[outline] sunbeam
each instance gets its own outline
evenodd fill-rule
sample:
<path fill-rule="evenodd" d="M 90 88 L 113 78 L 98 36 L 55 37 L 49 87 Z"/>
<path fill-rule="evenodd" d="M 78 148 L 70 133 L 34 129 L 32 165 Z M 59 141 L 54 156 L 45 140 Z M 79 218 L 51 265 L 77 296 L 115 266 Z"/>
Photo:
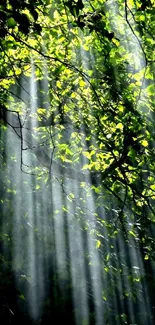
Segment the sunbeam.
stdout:
<path fill-rule="evenodd" d="M 87 325 L 153 325 L 155 321 L 155 259 L 154 255 L 155 213 L 155 153 L 154 146 L 155 134 L 154 130 L 155 88 L 154 84 L 155 24 L 155 1 L 125 0 L 109 0 L 99 1 L 71 0 L 67 1 L 45 0 L 31 1 L 7 0 L 0 4 L 0 159 L 1 166 L 0 211 L 0 312 L 2 316 L 3 325 L 14 324 L 46 325 L 50 324 Z"/>

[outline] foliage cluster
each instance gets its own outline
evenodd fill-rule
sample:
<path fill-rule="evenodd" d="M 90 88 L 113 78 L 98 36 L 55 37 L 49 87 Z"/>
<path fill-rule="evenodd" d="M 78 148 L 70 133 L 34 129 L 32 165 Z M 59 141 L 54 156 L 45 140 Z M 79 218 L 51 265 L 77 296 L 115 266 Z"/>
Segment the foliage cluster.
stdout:
<path fill-rule="evenodd" d="M 50 211 L 49 222 L 50 230 L 54 221 L 63 216 L 65 220 L 67 214 L 74 220 L 75 234 L 78 226 L 82 231 L 82 236 L 85 247 L 84 253 L 88 283 L 89 309 L 89 324 L 95 324 L 95 304 L 91 289 L 91 278 L 89 267 L 93 262 L 89 253 L 87 239 L 90 235 L 94 239 L 95 248 L 100 257 L 103 283 L 108 283 L 107 288 L 102 288 L 103 308 L 106 309 L 105 324 L 133 324 L 133 312 L 136 324 L 153 324 L 155 319 L 154 272 L 155 189 L 155 151 L 154 147 L 155 85 L 154 81 L 155 61 L 155 1 L 126 0 L 90 1 L 78 0 L 60 1 L 30 1 L 10 0 L 1 2 L 0 9 L 0 74 L 1 164 L 3 173 L 1 177 L 1 228 L 0 235 L 2 247 L 1 260 L 2 269 L 10 271 L 12 267 L 12 235 L 14 208 L 14 203 L 20 195 L 19 182 L 11 176 L 11 170 L 20 165 L 22 173 L 31 178 L 32 186 L 31 190 L 33 197 L 41 202 L 43 186 L 47 195 L 46 210 Z M 47 323 L 51 318 L 50 307 L 55 298 L 55 314 L 60 310 L 68 323 L 73 324 L 73 316 L 74 312 L 72 303 L 70 265 L 66 260 L 68 275 L 60 279 L 51 271 L 51 277 L 55 286 L 49 299 L 44 302 L 46 319 L 41 321 Z M 29 200 L 27 193 L 30 187 L 24 182 L 23 189 L 26 203 L 21 198 L 21 221 L 20 230 L 23 236 L 28 233 L 27 222 L 29 212 L 25 211 Z M 39 243 L 48 242 L 47 256 L 55 255 L 55 245 L 50 233 L 41 237 L 37 225 L 33 232 Z M 58 210 L 53 208 L 51 184 L 59 182 L 62 199 Z M 12 149 L 15 143 L 6 140 L 9 127 L 20 140 L 19 157 Z M 95 199 L 95 224 L 91 220 L 85 199 L 93 194 Z M 21 273 L 25 274 L 24 248 L 22 249 L 20 263 L 14 263 L 16 276 L 21 278 Z M 78 200 L 75 189 L 67 189 L 67 179 L 78 184 Z M 30 88 L 33 76 L 37 100 L 33 102 Z M 13 282 L 9 275 L 6 280 L 2 271 L 2 282 L 9 288 L 7 281 Z M 65 222 L 64 229 L 66 243 L 69 239 L 68 226 Z M 33 156 L 30 165 L 25 161 L 25 152 Z M 23 302 L 24 284 L 17 296 Z M 68 201 L 74 205 L 74 217 L 68 207 Z M 63 280 L 64 296 L 60 293 L 60 284 Z M 68 256 L 70 244 L 66 244 Z M 63 296 L 62 300 L 56 298 L 59 294 Z M 142 310 L 141 305 L 145 303 L 146 309 Z M 43 213 L 39 204 L 38 213 Z M 26 274 L 25 281 L 30 282 Z M 4 220 L 6 225 L 4 233 Z"/>

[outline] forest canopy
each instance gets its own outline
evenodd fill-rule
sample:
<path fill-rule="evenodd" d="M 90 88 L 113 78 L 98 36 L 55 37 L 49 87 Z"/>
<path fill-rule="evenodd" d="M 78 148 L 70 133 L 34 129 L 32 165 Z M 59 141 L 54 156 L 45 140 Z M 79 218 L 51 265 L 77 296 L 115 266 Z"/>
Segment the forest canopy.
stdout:
<path fill-rule="evenodd" d="M 154 127 L 155 101 L 155 0 L 124 0 L 91 1 L 79 0 L 40 0 L 36 1 L 24 0 L 1 0 L 0 9 L 0 113 L 1 175 L 0 204 L 1 208 L 0 235 L 0 263 L 1 267 L 0 306 L 6 324 L 26 318 L 26 325 L 33 320 L 39 324 L 48 324 L 54 315 L 66 320 L 70 324 L 84 325 L 91 324 L 154 324 L 155 318 L 154 241 L 155 213 L 155 151 L 154 147 L 155 135 Z M 17 305 L 10 300 L 8 290 L 14 290 L 10 297 L 16 295 Z M 36 299 L 38 291 L 38 302 L 43 314 L 38 314 Z M 79 299 L 85 300 L 85 307 L 80 310 Z M 30 293 L 35 290 L 30 302 Z M 80 286 L 80 273 L 83 280 Z M 32 301 L 34 310 L 30 306 Z"/>

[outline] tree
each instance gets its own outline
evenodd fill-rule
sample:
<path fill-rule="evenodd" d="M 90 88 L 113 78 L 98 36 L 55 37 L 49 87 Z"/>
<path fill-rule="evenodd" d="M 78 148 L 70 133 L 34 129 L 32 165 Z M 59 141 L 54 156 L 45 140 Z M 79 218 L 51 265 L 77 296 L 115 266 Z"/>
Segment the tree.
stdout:
<path fill-rule="evenodd" d="M 3 219 L 8 209 L 15 216 L 16 203 L 20 196 L 21 208 L 19 213 L 24 216 L 15 233 L 19 230 L 29 235 L 30 243 L 38 241 L 39 262 L 43 260 L 43 253 L 41 243 L 46 247 L 48 259 L 54 261 L 55 252 L 61 253 L 62 262 L 57 259 L 51 272 L 56 293 L 45 303 L 47 321 L 49 311 L 48 307 L 55 298 L 55 310 L 49 318 L 60 309 L 67 322 L 81 324 L 103 324 L 103 314 L 105 324 L 128 324 L 133 323 L 154 324 L 154 295 L 152 288 L 155 284 L 154 279 L 154 192 L 155 188 L 154 163 L 154 22 L 155 5 L 153 1 L 81 1 L 37 1 L 33 4 L 29 1 L 14 1 L 2 2 L 0 9 L 1 56 L 0 106 L 1 118 L 1 159 L 3 168 L 1 201 Z M 24 260 L 16 259 L 13 263 L 16 276 L 21 279 L 21 269 L 27 282 L 32 282 L 32 287 L 38 288 L 40 276 L 37 280 L 28 278 Z M 12 240 L 12 222 L 7 220 L 8 230 L 4 233 L 2 224 L 2 244 L 10 252 Z M 20 164 L 23 183 L 22 187 L 26 200 L 25 204 L 19 190 L 21 180 L 15 180 L 10 176 L 11 168 L 17 169 Z M 54 233 L 51 240 L 48 226 L 65 232 L 60 244 Z M 44 225 L 44 231 L 36 221 L 32 225 L 28 216 L 33 213 Z M 82 281 L 78 290 L 76 282 L 80 281 L 76 272 L 76 267 L 87 282 L 86 287 Z M 19 287 L 21 300 L 28 300 L 24 287 L 20 283 Z M 45 224 L 41 215 L 45 210 L 50 212 L 51 219 Z M 87 308 L 80 310 L 79 303 L 80 299 L 87 300 Z M 77 266 L 74 255 L 77 255 L 83 269 Z M 12 166 L 8 158 L 8 147 L 12 157 Z M 53 194 L 54 188 L 59 194 L 59 199 Z M 39 301 L 40 307 L 45 299 L 41 296 Z M 34 212 L 25 205 L 35 206 Z M 10 253 L 7 263 L 14 259 Z M 8 127 L 12 130 L 15 137 L 8 132 Z M 77 248 L 72 243 L 75 236 Z M 43 190 L 49 199 L 43 198 Z M 10 143 L 5 143 L 8 135 Z M 25 245 L 20 255 L 24 255 Z M 33 227 L 28 231 L 27 224 Z M 15 140 L 17 149 L 13 150 Z M 65 251 L 61 248 L 65 242 Z M 71 297 L 65 301 L 65 295 Z M 6 238 L 11 240 L 4 244 Z M 143 311 L 141 304 L 146 305 Z M 27 193 L 31 191 L 31 198 Z M 2 266 L 4 261 L 2 252 Z M 107 288 L 102 285 L 108 283 Z M 64 262 L 63 273 L 61 268 Z"/>

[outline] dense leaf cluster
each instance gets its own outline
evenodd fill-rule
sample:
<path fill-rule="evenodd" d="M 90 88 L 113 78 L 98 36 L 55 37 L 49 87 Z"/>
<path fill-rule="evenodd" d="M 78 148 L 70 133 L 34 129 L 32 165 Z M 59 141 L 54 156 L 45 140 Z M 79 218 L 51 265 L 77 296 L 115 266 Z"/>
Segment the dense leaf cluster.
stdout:
<path fill-rule="evenodd" d="M 9 31 L 10 30 L 14 30 L 16 26 L 17 27 L 19 31 L 25 34 L 26 35 L 30 32 L 30 28 L 34 28 L 36 32 L 41 31 L 41 29 L 40 25 L 36 23 L 36 22 L 38 18 L 38 13 L 36 9 L 38 5 L 42 3 L 41 1 L 35 1 L 37 2 L 33 3 L 30 1 L 11 0 L 9 1 L 2 1 L 0 7 L 0 37 L 3 38 L 6 36 Z"/>
<path fill-rule="evenodd" d="M 135 0 L 83 1 L 29 1 L 11 0 L 1 1 L 0 8 L 0 120 L 1 162 L 2 170 L 0 196 L 1 213 L 0 236 L 1 250 L 0 261 L 2 270 L 1 275 L 0 300 L 6 324 L 15 320 L 9 309 L 17 316 L 17 321 L 31 322 L 28 317 L 31 287 L 39 289 L 41 266 L 36 270 L 36 280 L 28 274 L 27 268 L 30 258 L 26 249 L 28 242 L 27 238 L 33 237 L 36 247 L 42 247 L 36 258 L 39 266 L 47 264 L 50 266 L 43 279 L 48 295 L 40 298 L 38 289 L 38 304 L 44 311 L 37 323 L 48 324 L 54 316 L 71 324 L 98 324 L 96 313 L 97 305 L 94 287 L 100 288 L 101 301 L 100 306 L 104 313 L 104 324 L 154 324 L 155 319 L 154 292 L 155 282 L 154 278 L 155 262 L 154 252 L 155 246 L 154 234 L 155 228 L 155 153 L 154 146 L 155 136 L 154 127 L 155 105 L 155 49 L 155 2 Z M 84 285 L 77 271 L 82 272 L 74 256 L 84 265 L 88 306 L 88 319 L 82 318 L 79 305 L 75 306 Z M 55 256 L 59 250 L 64 266 L 63 272 L 60 274 Z M 18 233 L 23 239 L 20 251 L 14 255 Z M 17 305 L 9 297 L 9 292 L 16 297 Z M 61 229 L 61 236 L 55 234 L 55 229 Z M 15 179 L 11 170 L 20 175 Z M 30 216 L 35 216 L 32 225 Z M 94 249 L 99 259 L 94 258 Z M 73 298 L 75 289 L 77 296 Z M 18 283 L 15 290 L 14 282 Z M 64 252 L 59 248 L 64 246 Z"/>

